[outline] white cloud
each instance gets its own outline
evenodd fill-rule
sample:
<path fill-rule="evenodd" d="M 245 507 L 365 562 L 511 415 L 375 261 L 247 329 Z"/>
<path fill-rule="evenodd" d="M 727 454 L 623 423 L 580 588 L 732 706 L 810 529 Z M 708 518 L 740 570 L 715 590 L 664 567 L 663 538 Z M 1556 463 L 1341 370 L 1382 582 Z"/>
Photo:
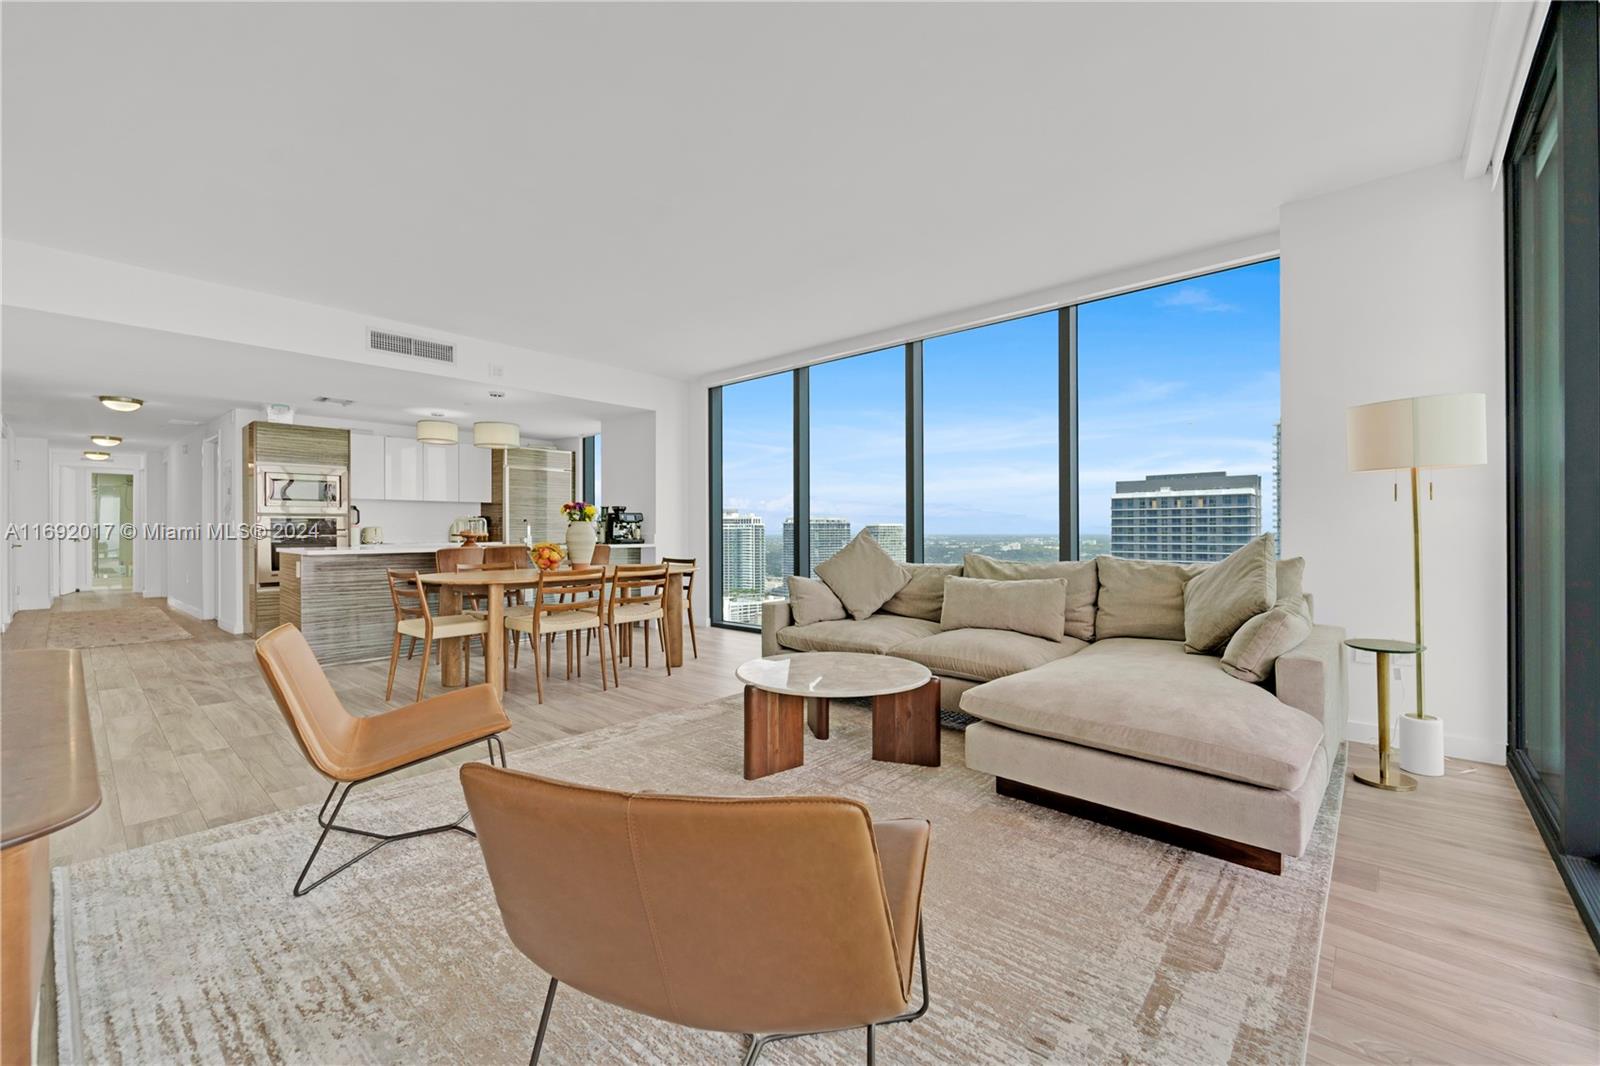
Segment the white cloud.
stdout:
<path fill-rule="evenodd" d="M 1222 300 L 1214 295 L 1204 286 L 1191 284 L 1177 286 L 1171 291 L 1162 295 L 1157 306 L 1189 309 L 1201 312 L 1212 313 L 1235 312 L 1241 310 L 1239 306 Z"/>

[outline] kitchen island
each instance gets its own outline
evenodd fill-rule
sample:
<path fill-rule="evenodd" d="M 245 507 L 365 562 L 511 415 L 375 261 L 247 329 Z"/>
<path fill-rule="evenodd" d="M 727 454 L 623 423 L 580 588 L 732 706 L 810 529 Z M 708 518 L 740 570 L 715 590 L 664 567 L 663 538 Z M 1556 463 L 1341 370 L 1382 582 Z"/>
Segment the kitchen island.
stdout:
<path fill-rule="evenodd" d="M 385 571 L 392 569 L 430 573 L 436 570 L 435 552 L 458 544 L 444 543 L 363 545 L 340 548 L 280 549 L 279 622 L 297 625 L 323 665 L 387 659 L 393 643 L 395 618 Z M 429 595 L 431 609 L 437 610 L 437 592 Z"/>

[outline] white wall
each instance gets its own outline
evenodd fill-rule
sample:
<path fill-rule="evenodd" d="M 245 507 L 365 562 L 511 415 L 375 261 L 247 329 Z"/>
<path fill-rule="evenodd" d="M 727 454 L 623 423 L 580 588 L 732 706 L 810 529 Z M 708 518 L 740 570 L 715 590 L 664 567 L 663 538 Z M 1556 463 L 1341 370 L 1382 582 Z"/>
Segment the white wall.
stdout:
<path fill-rule="evenodd" d="M 1444 719 L 1447 753 L 1470 759 L 1503 763 L 1506 738 L 1506 485 L 1501 200 L 1487 178 L 1463 180 L 1459 164 L 1451 163 L 1284 206 L 1281 213 L 1282 285 L 1283 551 L 1307 558 L 1306 584 L 1316 597 L 1318 617 L 1358 635 L 1410 639 L 1412 622 L 1410 520 L 1404 481 L 1399 504 L 1392 501 L 1393 479 L 1381 473 L 1351 473 L 1346 469 L 1345 412 L 1349 405 L 1421 394 L 1474 391 L 1488 394 L 1490 463 L 1483 467 L 1434 471 L 1436 499 L 1423 502 L 1427 710 Z M 1369 741 L 1376 736 L 1373 666 L 1351 665 L 1351 736 Z M 1408 675 L 1401 706 L 1414 698 Z"/>
<path fill-rule="evenodd" d="M 167 478 L 166 503 L 168 523 L 177 528 L 200 526 L 201 443 L 208 430 L 197 430 L 188 437 L 168 447 L 165 459 Z M 202 607 L 202 544 L 196 540 L 174 540 L 166 541 L 166 586 L 169 605 L 175 609 L 199 618 Z"/>
<path fill-rule="evenodd" d="M 11 442 L 11 505 L 10 522 L 20 525 L 47 525 L 51 519 L 48 442 L 42 438 L 16 437 Z M 13 581 L 17 590 L 16 609 L 21 610 L 47 609 L 50 605 L 49 581 L 51 548 L 39 535 L 36 528 L 29 537 L 20 540 L 21 548 L 7 551 L 13 570 Z"/>
<path fill-rule="evenodd" d="M 167 486 L 166 455 L 164 451 L 146 454 L 144 483 L 145 521 L 149 524 L 162 524 L 167 522 L 166 498 Z M 162 597 L 166 595 L 167 546 L 159 542 L 146 542 L 139 588 L 145 597 Z"/>

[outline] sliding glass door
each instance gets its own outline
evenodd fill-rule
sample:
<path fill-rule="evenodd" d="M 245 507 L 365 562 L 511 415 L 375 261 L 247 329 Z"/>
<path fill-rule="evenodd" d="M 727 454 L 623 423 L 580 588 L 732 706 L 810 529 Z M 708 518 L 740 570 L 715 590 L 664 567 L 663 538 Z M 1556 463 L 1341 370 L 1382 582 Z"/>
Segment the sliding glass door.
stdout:
<path fill-rule="evenodd" d="M 1600 941 L 1600 770 L 1600 525 L 1600 480 L 1594 467 L 1600 444 L 1594 412 L 1600 403 L 1600 139 L 1596 71 L 1596 6 L 1591 4 L 1554 4 L 1505 158 L 1508 271 L 1508 443 L 1511 460 L 1510 540 L 1511 556 L 1511 769 L 1590 927 Z"/>

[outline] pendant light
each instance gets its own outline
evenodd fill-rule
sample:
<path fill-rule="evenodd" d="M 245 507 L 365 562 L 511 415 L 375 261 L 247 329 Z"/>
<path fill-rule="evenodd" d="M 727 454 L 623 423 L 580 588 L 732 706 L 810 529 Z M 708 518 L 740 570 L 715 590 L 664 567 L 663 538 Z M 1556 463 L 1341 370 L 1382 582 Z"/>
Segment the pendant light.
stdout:
<path fill-rule="evenodd" d="M 424 419 L 416 422 L 416 439 L 423 444 L 434 445 L 456 445 L 459 438 L 459 428 L 452 422 L 434 419 Z"/>
<path fill-rule="evenodd" d="M 503 422 L 475 422 L 473 428 L 473 444 L 481 448 L 516 448 L 520 446 L 520 429 L 516 424 Z"/>

